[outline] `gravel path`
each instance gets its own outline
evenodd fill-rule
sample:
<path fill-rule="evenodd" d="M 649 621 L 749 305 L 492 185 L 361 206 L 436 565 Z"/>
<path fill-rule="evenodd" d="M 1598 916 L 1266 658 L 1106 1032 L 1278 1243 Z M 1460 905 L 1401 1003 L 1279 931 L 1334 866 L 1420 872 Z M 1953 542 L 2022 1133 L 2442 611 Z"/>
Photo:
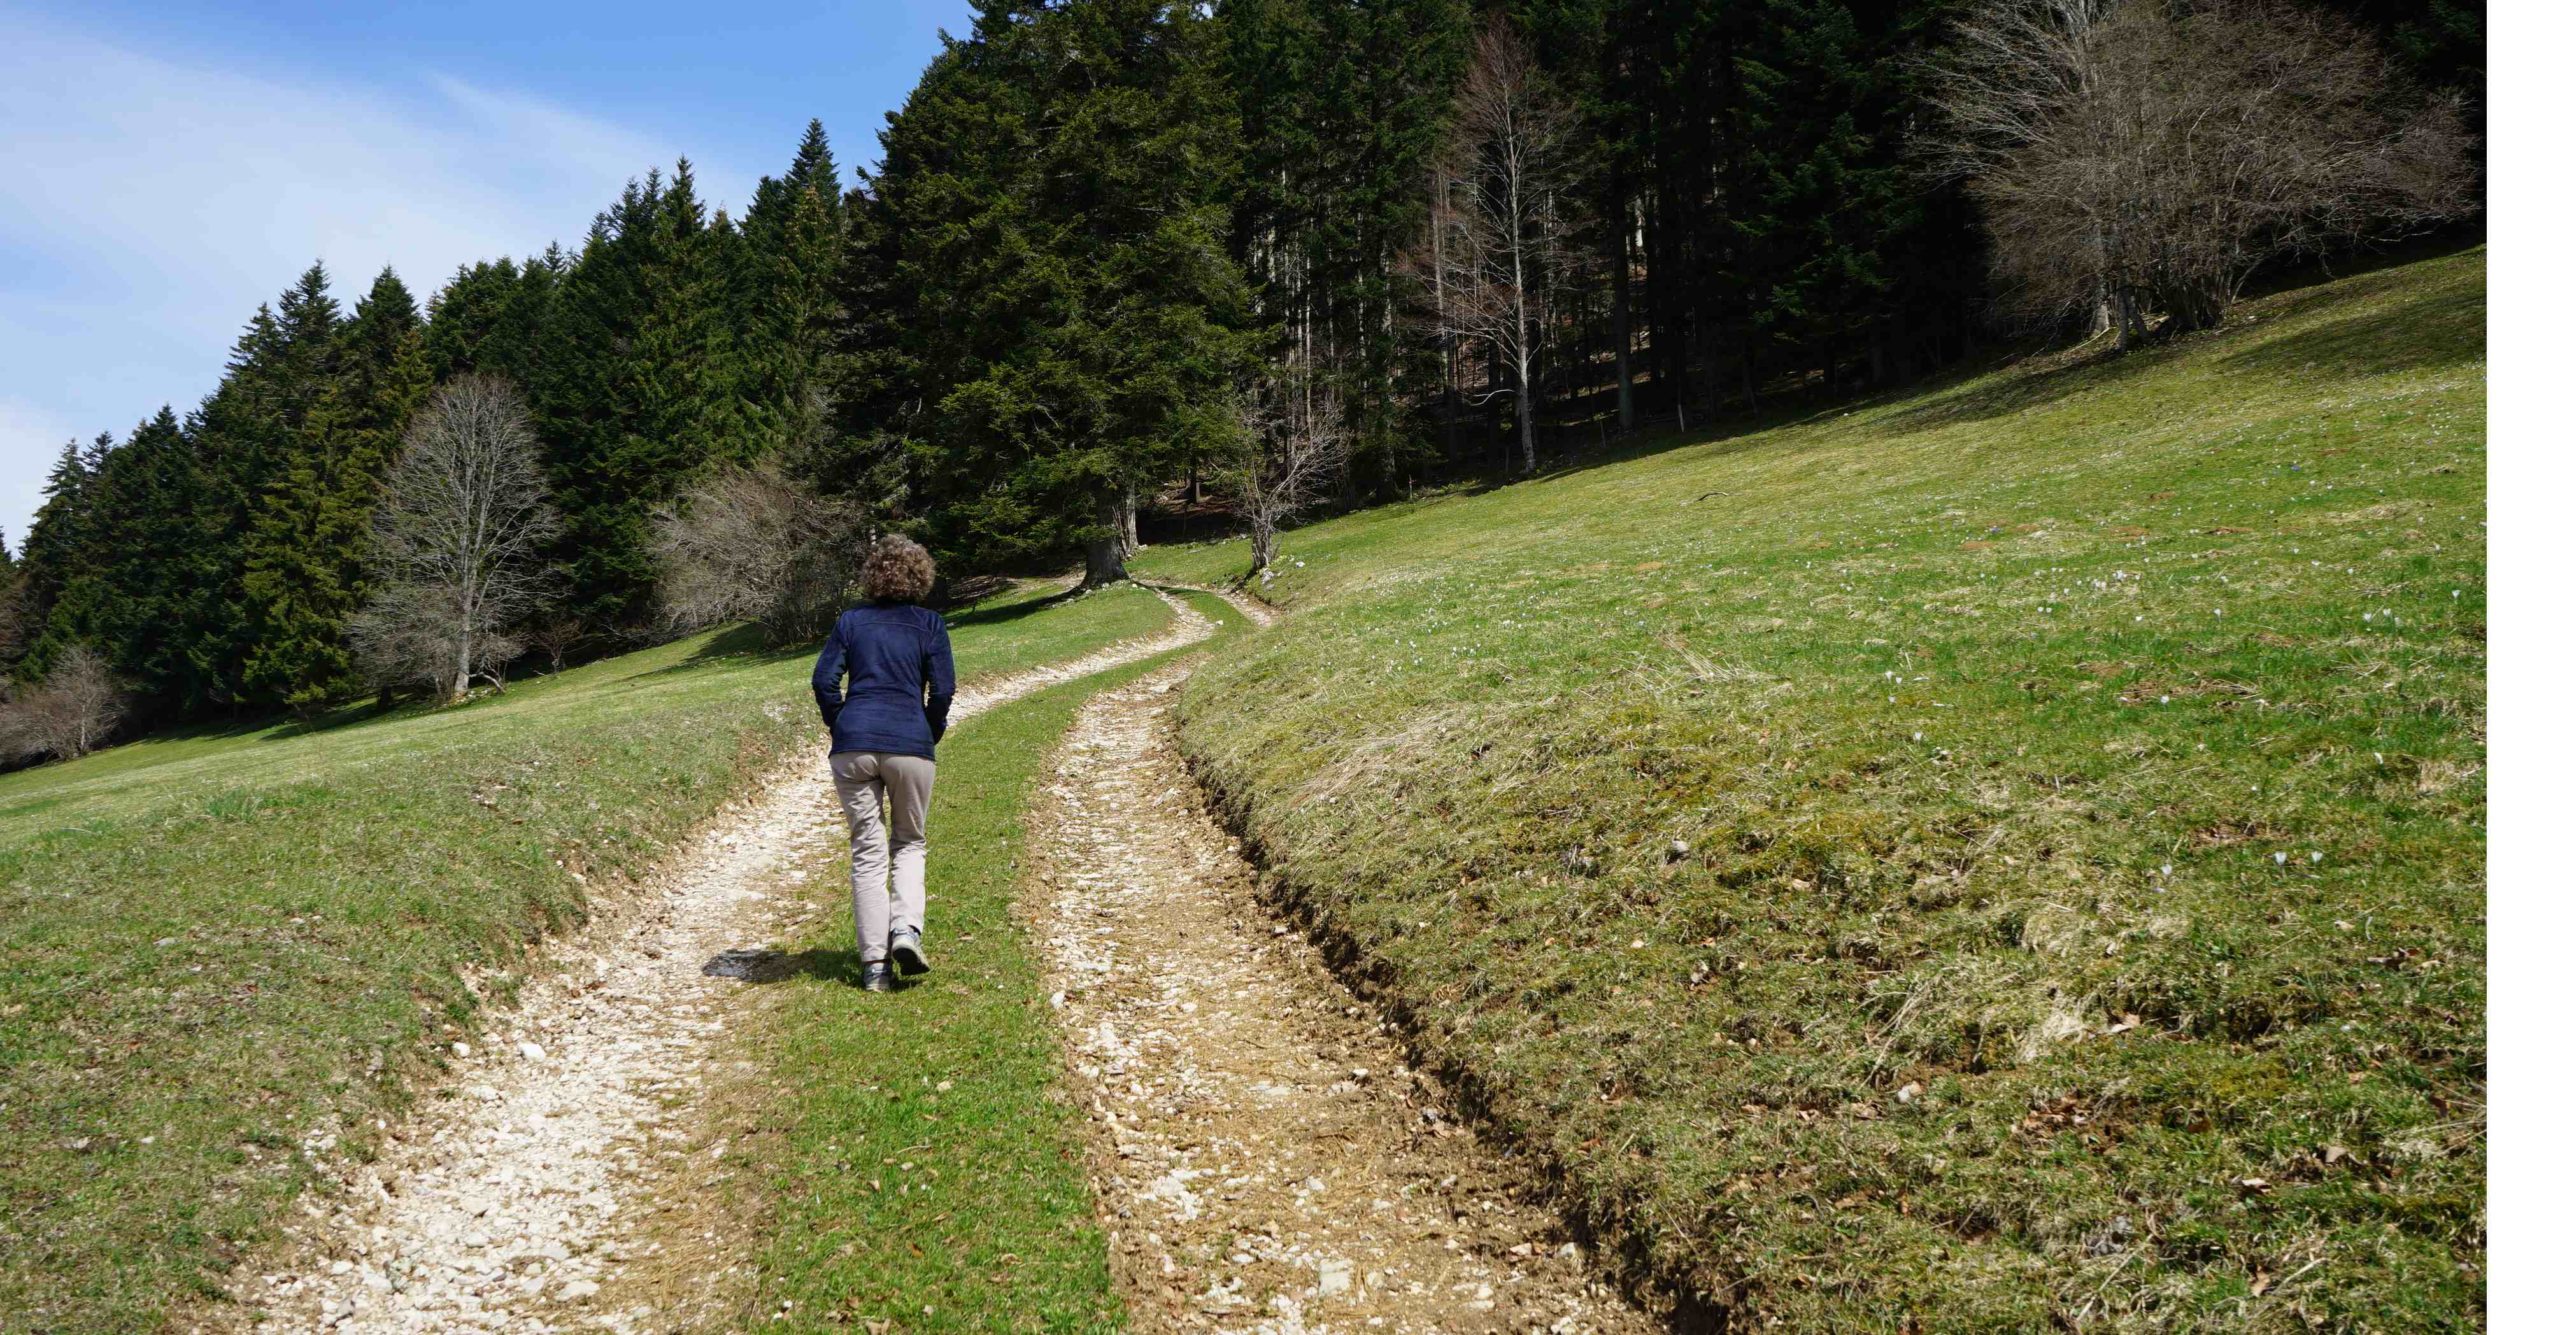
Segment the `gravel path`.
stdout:
<path fill-rule="evenodd" d="M 1568 1235 L 1457 1121 L 1441 1091 L 1406 1067 L 1382 1022 L 1329 974 L 1313 949 L 1260 905 L 1236 846 L 1208 814 L 1172 747 L 1166 713 L 1185 671 L 1178 666 L 1092 700 L 1055 756 L 1037 827 L 1046 894 L 1027 909 L 1048 959 L 1053 997 L 1094 1122 L 1115 1274 L 1139 1331 L 1633 1332 L 1660 1329 L 1587 1271 Z"/>
<path fill-rule="evenodd" d="M 376 1163 L 340 1166 L 341 1189 L 308 1195 L 279 1262 L 251 1268 L 234 1279 L 235 1315 L 264 1311 L 263 1329 L 410 1332 L 609 1330 L 631 1334 L 692 1327 L 690 1315 L 641 1303 L 615 1311 L 623 1271 L 662 1245 L 632 1217 L 658 1186 L 714 1176 L 725 1143 L 704 1144 L 683 1115 L 717 1065 L 734 1060 L 717 1046 L 740 1001 L 738 981 L 706 975 L 704 964 L 726 951 L 780 940 L 807 910 L 787 891 L 843 837 L 823 756 L 814 751 L 787 764 L 760 793 L 726 810 L 633 893 L 602 905 L 596 926 L 550 951 L 551 968 L 525 987 L 514 1009 L 485 1015 L 486 1031 L 454 1047 L 451 1080 L 388 1138 Z M 963 687 L 951 714 L 954 722 L 1051 685 L 1206 639 L 1214 627 L 1179 599 L 1167 598 L 1177 618 L 1170 630 L 1068 663 Z M 691 1286 L 706 1296 L 734 1286 L 750 1241 L 691 1212 L 684 1241 Z"/>

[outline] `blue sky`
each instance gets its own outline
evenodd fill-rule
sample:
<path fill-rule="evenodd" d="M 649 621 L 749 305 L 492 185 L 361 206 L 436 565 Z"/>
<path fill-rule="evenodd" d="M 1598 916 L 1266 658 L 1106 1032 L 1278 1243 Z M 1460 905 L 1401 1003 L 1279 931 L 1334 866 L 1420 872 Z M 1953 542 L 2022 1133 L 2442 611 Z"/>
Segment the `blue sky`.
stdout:
<path fill-rule="evenodd" d="M 877 131 L 939 46 L 939 29 L 966 30 L 967 2 L 807 4 L 512 3 L 24 4 L 0 6 L 0 516 L 11 545 L 22 541 L 48 467 L 65 439 L 127 430 L 165 401 L 184 413 L 212 388 L 240 325 L 315 257 L 327 264 L 346 303 L 389 263 L 424 301 L 459 263 L 576 241 L 626 178 L 689 155 L 711 200 L 742 211 L 758 176 L 783 170 L 809 117 L 823 118 L 846 170 L 875 156 Z"/>

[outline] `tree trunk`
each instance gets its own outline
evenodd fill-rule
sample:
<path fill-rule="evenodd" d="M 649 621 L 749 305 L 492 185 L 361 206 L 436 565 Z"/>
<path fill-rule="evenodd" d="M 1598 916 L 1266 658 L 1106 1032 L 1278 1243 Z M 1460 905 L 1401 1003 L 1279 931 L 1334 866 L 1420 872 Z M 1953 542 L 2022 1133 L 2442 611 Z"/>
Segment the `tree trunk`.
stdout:
<path fill-rule="evenodd" d="M 1093 589 L 1129 579 L 1125 563 L 1129 551 L 1127 540 L 1134 527 L 1134 506 L 1127 492 L 1115 489 L 1109 497 L 1106 529 L 1087 541 L 1083 589 Z"/>
<path fill-rule="evenodd" d="M 1719 362 L 1715 342 L 1703 337 L 1699 340 L 1700 346 L 1699 366 L 1697 378 L 1700 388 L 1695 400 L 1700 410 L 1700 420 L 1702 424 L 1715 420 L 1720 399 Z M 1686 425 L 1684 404 L 1684 430 Z"/>
<path fill-rule="evenodd" d="M 1081 589 L 1094 589 L 1126 580 L 1125 556 L 1118 533 L 1091 538 L 1086 544 L 1085 571 Z"/>
<path fill-rule="evenodd" d="M 1534 475 L 1538 467 L 1535 426 L 1535 402 L 1530 354 L 1523 351 L 1517 373 L 1520 382 L 1516 393 L 1518 437 L 1522 458 L 1523 475 Z"/>
<path fill-rule="evenodd" d="M 2142 341 L 2145 332 L 2143 319 L 2133 294 L 2129 289 L 2118 287 L 2111 295 L 2113 307 L 2112 318 L 2117 352 L 2128 351 Z"/>
<path fill-rule="evenodd" d="M 1250 526 L 1251 567 L 1247 576 L 1259 574 L 1269 568 L 1275 555 L 1276 541 L 1276 526 L 1257 515 Z"/>
<path fill-rule="evenodd" d="M 1630 254 L 1631 241 L 1628 222 L 1623 207 L 1620 212 L 1613 278 L 1612 332 L 1617 395 L 1617 418 L 1621 430 L 1633 430 L 1637 421 L 1633 386 Z"/>

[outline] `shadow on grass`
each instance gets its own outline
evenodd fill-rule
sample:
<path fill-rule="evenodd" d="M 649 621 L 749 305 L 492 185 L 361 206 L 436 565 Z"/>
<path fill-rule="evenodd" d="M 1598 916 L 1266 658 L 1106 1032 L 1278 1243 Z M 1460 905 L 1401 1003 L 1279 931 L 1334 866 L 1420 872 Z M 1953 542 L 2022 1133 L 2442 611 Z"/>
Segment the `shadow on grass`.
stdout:
<path fill-rule="evenodd" d="M 1076 589 L 1066 589 L 1043 597 L 991 607 L 972 607 L 945 614 L 946 625 L 953 627 L 1002 625 L 1036 614 L 1066 601 L 1075 595 Z"/>
<path fill-rule="evenodd" d="M 425 699 L 408 699 L 385 711 L 371 700 L 343 704 L 307 718 L 284 714 L 266 714 L 247 718 L 205 721 L 153 729 L 134 739 L 135 743 L 212 742 L 232 740 L 281 741 L 335 731 L 349 726 L 435 712 L 440 706 Z"/>
<path fill-rule="evenodd" d="M 1878 404 L 1924 397 L 1943 387 L 1992 372 L 2001 362 L 1979 358 L 1936 371 L 1920 381 L 1843 399 L 1827 399 L 1816 393 L 1786 395 L 1764 394 L 1758 412 L 1730 412 L 1685 429 L 1663 422 L 1615 438 L 1600 448 L 1578 448 L 1552 458 L 1536 475 L 1504 474 L 1492 468 L 1475 472 L 1432 489 L 1430 499 L 1478 496 L 1513 486 L 1553 484 L 1589 471 L 1635 461 L 1678 450 L 1719 447 L 1713 451 L 1725 455 L 1776 443 L 1776 432 L 1823 418 L 1858 413 Z"/>
<path fill-rule="evenodd" d="M 2434 293 L 2413 302 L 2394 302 L 2384 309 L 2317 322 L 2228 353 L 2223 361 L 2234 369 L 2261 374 L 2294 375 L 2314 366 L 2367 375 L 2426 370 L 2470 363 L 2485 356 L 2485 293 L 2478 289 L 2454 289 Z M 2286 308 L 2282 316 L 2288 324 L 2337 301 L 2336 297 Z"/>
<path fill-rule="evenodd" d="M 862 966 L 856 952 L 834 949 L 783 951 L 759 948 L 734 948 L 719 952 L 701 967 L 705 976 L 735 979 L 753 984 L 768 984 L 805 976 L 823 981 L 858 984 Z"/>
<path fill-rule="evenodd" d="M 611 689 L 626 690 L 656 687 L 667 677 L 715 667 L 748 667 L 777 663 L 808 653 L 816 647 L 816 640 L 774 643 L 763 629 L 751 624 L 738 624 L 713 635 L 680 660 L 633 675 Z"/>
<path fill-rule="evenodd" d="M 2023 410 L 2112 385 L 2146 369 L 2152 358 L 2175 347 L 2164 342 L 2125 355 L 2111 352 L 2049 353 L 2062 359 L 2045 365 L 1986 372 L 1979 366 L 1961 369 L 1952 376 L 1959 381 L 1984 377 L 1972 388 L 1929 397 L 1876 419 L 1871 425 L 1879 432 L 1890 434 L 1927 430 L 1948 425 L 1991 421 L 2010 416 Z"/>
<path fill-rule="evenodd" d="M 1764 406 L 1760 412 L 1730 414 L 1685 430 L 1667 425 L 1652 427 L 1613 439 L 1606 447 L 1574 451 L 1533 475 L 1501 478 L 1488 475 L 1477 478 L 1468 488 L 1452 494 L 1473 495 L 1511 485 L 1543 485 L 1559 482 L 1585 472 L 1643 459 L 1675 450 L 1722 446 L 1719 454 L 1757 446 L 1740 443 L 1751 437 L 1822 417 L 1856 410 L 1872 398 L 1831 402 L 1815 400 Z M 1904 389 L 1889 392 L 1889 397 L 1902 397 L 1912 391 Z"/>

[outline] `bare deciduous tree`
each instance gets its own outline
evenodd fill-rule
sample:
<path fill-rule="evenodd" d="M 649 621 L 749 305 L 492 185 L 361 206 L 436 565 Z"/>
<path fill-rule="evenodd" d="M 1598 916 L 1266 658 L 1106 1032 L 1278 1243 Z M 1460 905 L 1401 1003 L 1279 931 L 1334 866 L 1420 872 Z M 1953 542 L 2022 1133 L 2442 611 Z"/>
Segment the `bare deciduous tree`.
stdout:
<path fill-rule="evenodd" d="M 483 374 L 462 377 L 436 390 L 409 428 L 376 517 L 378 591 L 351 628 L 361 660 L 380 680 L 420 680 L 450 700 L 462 697 L 476 680 L 500 684 L 499 671 L 524 648 L 511 629 L 538 602 L 550 580 L 539 549 L 560 528 L 547 500 L 534 436 L 523 397 L 502 378 Z"/>
<path fill-rule="evenodd" d="M 74 645 L 57 655 L 44 680 L 9 703 L 0 719 L 0 741 L 19 755 L 45 755 L 60 759 L 77 759 L 104 744 L 124 716 L 124 695 L 102 657 L 84 645 Z"/>
<path fill-rule="evenodd" d="M 654 545 L 662 567 L 661 612 L 674 629 L 689 631 L 733 621 L 752 621 L 781 643 L 813 638 L 826 629 L 843 606 L 867 545 L 859 508 L 846 499 L 819 495 L 769 461 L 753 468 L 724 467 L 704 479 L 658 517 Z"/>
<path fill-rule="evenodd" d="M 1584 261 L 1573 196 L 1580 172 L 1579 120 L 1573 106 L 1546 86 L 1524 44 L 1505 20 L 1496 15 L 1479 36 L 1473 64 L 1459 90 L 1450 139 L 1433 170 L 1428 250 L 1405 265 L 1431 292 L 1434 331 L 1452 344 L 1483 343 L 1510 376 L 1510 385 L 1489 384 L 1475 402 L 1515 393 L 1524 472 L 1537 468 L 1535 412 L 1540 355 L 1560 301 Z"/>
<path fill-rule="evenodd" d="M 527 648 L 545 655 L 551 672 L 556 674 L 564 669 L 567 657 L 590 638 L 591 632 L 582 618 L 562 612 L 534 623 L 523 635 Z"/>
<path fill-rule="evenodd" d="M 2144 337 L 2148 312 L 2166 313 L 2170 329 L 2212 328 L 2254 269 L 2271 259 L 2435 223 L 2471 211 L 2474 174 L 2458 101 L 2448 94 L 2424 99 L 2396 84 L 2375 43 L 2342 20 L 2281 0 L 1989 0 L 1956 24 L 1951 45 L 1922 62 L 1941 119 L 1926 146 L 1943 172 L 1966 180 L 1985 216 L 1997 269 L 2020 311 L 2044 317 L 2092 310 L 2124 348 Z"/>
<path fill-rule="evenodd" d="M 1252 558 L 1251 574 L 1266 571 L 1274 560 L 1279 526 L 1321 500 L 1351 458 L 1354 444 L 1338 394 L 1301 368 L 1287 368 L 1241 400 L 1239 430 L 1243 443 L 1228 472 L 1248 527 Z"/>

